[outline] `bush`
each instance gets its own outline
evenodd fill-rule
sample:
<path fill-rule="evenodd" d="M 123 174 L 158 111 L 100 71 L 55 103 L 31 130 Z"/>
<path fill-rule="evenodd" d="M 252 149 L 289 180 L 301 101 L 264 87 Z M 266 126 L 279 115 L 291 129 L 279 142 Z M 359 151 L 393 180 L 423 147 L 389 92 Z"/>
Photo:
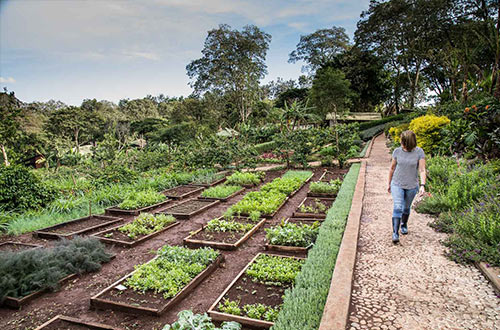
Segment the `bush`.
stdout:
<path fill-rule="evenodd" d="M 268 141 L 270 142 L 266 142 L 255 145 L 255 150 L 260 154 L 266 152 L 272 151 L 273 150 L 277 147 L 277 143 L 274 141 Z"/>
<path fill-rule="evenodd" d="M 287 330 L 291 329 L 312 330 L 318 329 L 329 290 L 335 264 L 350 208 L 361 164 L 353 164 L 345 178 L 341 189 L 337 197 L 320 229 L 315 245 L 309 252 L 301 271 L 296 277 L 295 286 L 291 291 L 287 289 L 282 309 L 272 329 L 277 330 Z"/>
<path fill-rule="evenodd" d="M 398 144 L 400 140 L 400 136 L 403 131 L 408 130 L 409 126 L 409 124 L 408 123 L 404 123 L 390 128 L 389 131 L 390 136 L 392 140 L 395 144 Z"/>
<path fill-rule="evenodd" d="M 410 122 L 409 129 L 413 131 L 416 135 L 417 139 L 417 144 L 423 149 L 425 153 L 432 154 L 434 150 L 436 145 L 440 139 L 440 129 L 450 123 L 450 121 L 447 117 L 443 116 L 439 117 L 434 115 L 425 115 L 414 119 Z"/>
<path fill-rule="evenodd" d="M 65 240 L 57 242 L 54 248 L 42 248 L 16 252 L 0 253 L 0 302 L 4 300 L 6 296 L 18 298 L 23 297 L 33 292 L 48 288 L 54 291 L 58 286 L 58 281 L 71 274 L 77 274 L 96 271 L 101 268 L 101 263 L 109 261 L 111 256 L 105 249 L 104 245 L 94 238 L 77 238 L 70 241 Z"/>
<path fill-rule="evenodd" d="M 360 132 L 360 136 L 363 141 L 365 141 L 369 140 L 379 133 L 383 132 L 386 125 L 387 124 L 381 124 L 367 129 Z"/>
<path fill-rule="evenodd" d="M 19 165 L 5 167 L 0 167 L 0 209 L 7 211 L 17 210 L 17 211 L 33 209 L 37 209 L 45 206 L 58 196 L 54 188 L 44 184 L 28 169 Z"/>
<path fill-rule="evenodd" d="M 379 125 L 398 120 L 403 120 L 407 115 L 402 113 L 400 114 L 386 117 L 379 120 L 370 121 L 359 124 L 359 129 L 361 130 L 365 130 Z"/>
<path fill-rule="evenodd" d="M 156 192 L 152 190 L 145 190 L 137 192 L 133 191 L 129 193 L 122 203 L 118 204 L 119 208 L 128 210 L 137 209 L 144 207 L 150 206 L 161 202 L 167 199 L 163 194 Z"/>

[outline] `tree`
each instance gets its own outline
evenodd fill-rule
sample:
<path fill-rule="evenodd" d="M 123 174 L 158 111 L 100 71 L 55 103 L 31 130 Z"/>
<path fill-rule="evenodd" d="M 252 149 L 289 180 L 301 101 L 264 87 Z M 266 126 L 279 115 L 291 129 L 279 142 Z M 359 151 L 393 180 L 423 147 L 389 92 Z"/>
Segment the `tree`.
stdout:
<path fill-rule="evenodd" d="M 334 26 L 329 29 L 320 29 L 308 35 L 301 36 L 295 50 L 289 54 L 289 63 L 294 63 L 301 60 L 307 63 L 302 69 L 311 73 L 312 74 L 319 68 L 326 63 L 330 62 L 340 53 L 348 49 L 349 47 L 349 38 L 346 33 L 344 28 Z"/>
<path fill-rule="evenodd" d="M 19 132 L 20 125 L 18 120 L 21 112 L 21 109 L 12 105 L 2 105 L 0 108 L 0 147 L 2 154 L 5 166 L 9 166 L 10 164 L 7 154 L 6 149 L 7 146 L 14 143 Z"/>
<path fill-rule="evenodd" d="M 356 95 L 350 90 L 350 82 L 345 78 L 345 74 L 341 71 L 328 66 L 317 70 L 310 93 L 310 98 L 317 109 L 317 113 L 324 119 L 328 113 L 333 113 L 334 121 L 334 128 L 336 136 L 337 149 L 339 148 L 338 141 L 337 118 L 348 112 L 348 106 L 351 102 L 351 98 Z"/>
<path fill-rule="evenodd" d="M 259 82 L 267 72 L 265 60 L 271 37 L 252 24 L 245 26 L 242 31 L 232 30 L 229 25 L 221 24 L 218 29 L 209 30 L 202 52 L 203 56 L 187 65 L 187 74 L 192 81 L 191 85 L 197 94 L 208 92 L 217 92 L 228 95 L 237 109 L 242 122 L 246 121 L 252 112 L 252 106 L 258 98 Z"/>
<path fill-rule="evenodd" d="M 118 106 L 120 110 L 125 116 L 128 120 L 139 120 L 148 118 L 159 117 L 158 107 L 154 100 L 147 98 L 140 99 L 133 99 L 135 100 L 124 99 L 120 100 Z"/>

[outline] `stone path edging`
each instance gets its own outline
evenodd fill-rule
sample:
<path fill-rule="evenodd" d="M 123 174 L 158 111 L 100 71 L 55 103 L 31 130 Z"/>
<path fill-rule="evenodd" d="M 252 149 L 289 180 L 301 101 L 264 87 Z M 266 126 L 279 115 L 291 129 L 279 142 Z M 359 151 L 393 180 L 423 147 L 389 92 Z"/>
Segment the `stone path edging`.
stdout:
<path fill-rule="evenodd" d="M 497 294 L 500 294 L 500 268 L 496 267 L 490 267 L 484 262 L 479 262 L 481 263 L 476 263 L 476 266 L 483 274 L 492 284 Z"/>
<path fill-rule="evenodd" d="M 357 252 L 357 246 L 364 194 L 366 167 L 366 161 L 362 160 L 361 166 L 346 226 L 332 277 L 330 290 L 328 295 L 319 329 L 320 330 L 345 329 L 348 320 L 353 278 Z"/>

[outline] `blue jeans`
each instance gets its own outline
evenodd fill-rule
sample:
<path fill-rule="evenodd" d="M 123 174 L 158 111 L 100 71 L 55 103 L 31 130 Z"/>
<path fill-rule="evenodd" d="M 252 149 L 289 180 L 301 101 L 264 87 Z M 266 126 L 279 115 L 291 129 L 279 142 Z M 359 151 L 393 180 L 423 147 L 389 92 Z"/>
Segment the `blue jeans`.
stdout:
<path fill-rule="evenodd" d="M 392 218 L 401 218 L 403 214 L 410 214 L 411 204 L 419 189 L 418 187 L 411 189 L 405 189 L 398 186 L 392 183 L 391 184 L 391 192 L 393 199 L 394 206 L 393 207 L 393 213 Z"/>

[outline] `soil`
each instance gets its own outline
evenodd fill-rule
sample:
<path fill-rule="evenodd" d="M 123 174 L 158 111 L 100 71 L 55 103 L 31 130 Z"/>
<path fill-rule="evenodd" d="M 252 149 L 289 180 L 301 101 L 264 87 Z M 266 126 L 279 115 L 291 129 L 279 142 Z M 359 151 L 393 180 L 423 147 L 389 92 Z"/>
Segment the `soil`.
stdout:
<path fill-rule="evenodd" d="M 335 200 L 331 199 L 324 199 L 320 198 L 308 197 L 305 201 L 303 205 L 305 205 L 305 207 L 313 207 L 316 212 L 304 212 L 299 208 L 298 207 L 297 212 L 301 213 L 314 214 L 326 214 L 326 212 L 331 206 Z M 317 207 L 317 202 L 318 202 L 326 206 L 326 211 L 325 211 L 321 212 Z"/>
<path fill-rule="evenodd" d="M 335 170 L 329 169 L 327 170 L 325 175 L 321 179 L 322 182 L 329 182 L 338 178 L 343 179 L 345 175 L 349 170 L 349 166 L 343 169 L 333 169 Z"/>
<path fill-rule="evenodd" d="M 201 209 L 214 202 L 215 201 L 210 201 L 194 199 L 192 199 L 188 201 L 181 204 L 175 205 L 163 211 L 167 214 L 171 213 L 174 214 L 183 214 L 188 215 Z"/>
<path fill-rule="evenodd" d="M 44 327 L 43 326 L 43 330 L 82 330 L 95 329 L 93 328 L 88 327 L 90 326 L 81 325 L 70 322 L 63 320 L 59 319 L 55 321 Z"/>
<path fill-rule="evenodd" d="M 61 234 L 69 234 L 91 227 L 106 223 L 118 219 L 118 218 L 112 219 L 114 220 L 108 219 L 103 219 L 98 217 L 92 216 L 93 217 L 88 217 L 81 220 L 82 221 L 69 222 L 59 227 L 46 230 L 43 229 L 39 231 Z M 99 230 L 103 230 L 104 226 L 99 228 Z M 117 223 L 112 223 L 115 224 Z"/>
<path fill-rule="evenodd" d="M 252 304 L 261 303 L 273 307 L 281 305 L 283 301 L 282 297 L 286 289 L 291 287 L 290 285 L 286 286 L 282 286 L 268 285 L 252 281 L 252 278 L 244 274 L 241 278 L 240 277 L 228 292 L 227 292 L 222 301 L 226 299 L 233 301 L 239 301 L 240 308 L 248 304 Z M 217 305 L 216 311 L 220 311 Z"/>
<path fill-rule="evenodd" d="M 238 232 L 233 231 L 227 232 L 210 232 L 206 230 L 203 230 L 198 233 L 189 239 L 200 240 L 211 241 L 227 243 L 232 244 L 236 243 L 240 238 L 244 236 L 247 232 L 240 231 Z M 258 222 L 253 222 L 246 218 L 242 218 L 234 217 L 233 220 L 240 223 L 247 224 L 253 224 L 257 226 Z M 260 222 L 263 219 L 259 219 Z"/>
<path fill-rule="evenodd" d="M 23 243 L 10 242 L 7 242 L 0 244 L 0 252 L 11 252 L 22 251 L 39 247 L 39 246 L 23 244 Z"/>
<path fill-rule="evenodd" d="M 163 192 L 164 195 L 168 197 L 177 198 L 183 197 L 185 194 L 190 195 L 190 193 L 198 190 L 200 191 L 204 189 L 203 187 L 197 186 L 189 186 L 183 185 L 185 186 L 174 187 L 176 188 L 169 189 Z"/>
<path fill-rule="evenodd" d="M 127 233 L 122 232 L 117 229 L 121 227 L 121 226 L 117 228 L 104 233 L 100 233 L 99 235 L 95 235 L 95 236 L 100 237 L 107 238 L 115 240 L 129 242 L 133 242 L 139 240 L 144 237 L 148 235 L 150 235 L 154 233 L 145 234 L 136 236 L 135 240 L 129 237 L 128 237 Z M 165 226 L 165 227 L 170 226 L 173 222 L 166 225 Z M 113 234 L 111 235 L 108 237 L 109 234 Z M 163 230 L 163 227 L 162 229 L 159 230 Z"/>
<path fill-rule="evenodd" d="M 58 292 L 44 294 L 17 311 L 0 307 L 0 329 L 7 330 L 33 328 L 40 325 L 59 314 L 80 318 L 84 321 L 98 322 L 123 328 L 144 329 L 160 329 L 166 324 L 175 322 L 180 311 L 190 309 L 196 313 L 205 313 L 216 299 L 257 253 L 264 252 L 265 230 L 261 228 L 241 246 L 233 251 L 221 251 L 225 258 L 225 262 L 173 308 L 158 317 L 131 314 L 117 311 L 89 309 L 90 297 L 98 293 L 116 281 L 134 270 L 134 266 L 148 261 L 154 257 L 153 251 L 165 245 L 182 245 L 184 238 L 210 220 L 220 216 L 233 204 L 242 199 L 245 193 L 229 198 L 227 203 L 215 205 L 190 219 L 132 248 L 114 246 L 110 247 L 111 253 L 116 254 L 116 258 L 104 265 L 99 272 L 84 274 L 62 286 Z M 278 224 L 283 218 L 290 218 L 309 190 L 307 183 L 298 191 L 272 219 L 268 219 L 264 228 Z M 20 242 L 52 246 L 55 241 L 33 238 L 30 232 L 14 238 Z M 286 170 L 274 170 L 266 173 L 264 184 L 283 174 Z M 325 168 L 312 169 L 315 174 L 312 180 L 318 180 Z M 134 215 L 122 215 L 126 223 L 133 220 Z M 173 204 L 153 209 L 152 212 L 162 211 Z M 12 236 L 2 236 L 0 242 L 13 240 Z M 258 190 L 260 185 L 245 192 Z M 201 193 L 192 195 L 193 200 Z"/>

